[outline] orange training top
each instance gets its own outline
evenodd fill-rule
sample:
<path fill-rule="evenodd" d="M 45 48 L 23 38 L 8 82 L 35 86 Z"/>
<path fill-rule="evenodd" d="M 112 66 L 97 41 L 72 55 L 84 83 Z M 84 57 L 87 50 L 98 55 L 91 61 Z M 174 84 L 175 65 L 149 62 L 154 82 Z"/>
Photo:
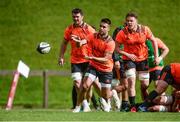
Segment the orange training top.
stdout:
<path fill-rule="evenodd" d="M 89 61 L 84 58 L 85 55 L 88 55 L 88 49 L 87 44 L 85 44 L 80 47 L 78 47 L 75 41 L 71 38 L 73 36 L 71 35 L 76 36 L 82 40 L 82 39 L 86 39 L 88 42 L 88 36 L 94 33 L 95 33 L 95 29 L 94 29 L 89 25 L 85 23 L 84 22 L 82 26 L 76 26 L 72 24 L 73 25 L 68 26 L 65 30 L 64 35 L 64 39 L 69 42 L 70 42 L 71 46 L 71 63 L 76 63 L 74 64 L 87 62 Z"/>
<path fill-rule="evenodd" d="M 170 65 L 171 69 L 171 73 L 174 79 L 175 83 L 175 84 L 179 84 L 180 86 L 180 63 L 171 63 Z"/>
<path fill-rule="evenodd" d="M 147 47 L 145 43 L 147 39 L 148 39 L 152 36 L 152 32 L 151 31 L 147 26 L 140 25 L 139 24 L 136 32 L 129 32 L 128 27 L 126 27 L 118 33 L 116 37 L 116 41 L 120 44 L 123 44 L 124 46 L 124 51 L 128 53 L 133 54 L 138 57 L 138 61 L 142 61 L 147 59 L 148 57 L 148 51 Z M 123 60 L 130 60 L 129 58 L 124 55 L 123 56 Z"/>
<path fill-rule="evenodd" d="M 111 53 L 113 53 L 115 48 L 115 43 L 111 37 L 108 37 L 107 40 L 103 40 L 100 38 L 99 37 L 98 33 L 93 34 L 95 35 L 90 36 L 90 47 L 92 50 L 92 55 L 95 57 L 104 57 L 106 52 Z M 90 60 L 90 65 L 94 67 L 99 71 L 106 72 L 111 72 L 113 68 L 113 61 L 112 57 L 105 63 L 99 62 L 94 60 Z"/>

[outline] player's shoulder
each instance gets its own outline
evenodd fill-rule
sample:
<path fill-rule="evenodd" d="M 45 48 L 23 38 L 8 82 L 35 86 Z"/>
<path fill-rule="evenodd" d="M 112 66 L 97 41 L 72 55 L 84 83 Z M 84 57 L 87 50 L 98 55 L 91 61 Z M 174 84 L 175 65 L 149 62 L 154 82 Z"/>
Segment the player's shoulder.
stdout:
<path fill-rule="evenodd" d="M 109 37 L 109 41 L 113 41 L 114 42 L 113 38 L 110 36 Z"/>
<path fill-rule="evenodd" d="M 95 33 L 96 32 L 96 28 L 93 26 L 89 24 L 84 22 L 83 28 L 86 32 L 91 33 Z"/>
<path fill-rule="evenodd" d="M 72 30 L 74 27 L 73 26 L 75 25 L 71 24 L 67 26 L 65 30 L 68 31 Z"/>
<path fill-rule="evenodd" d="M 115 42 L 111 36 L 109 34 L 109 36 L 106 42 L 111 44 L 115 44 Z"/>
<path fill-rule="evenodd" d="M 142 30 L 143 29 L 146 31 L 150 31 L 150 27 L 146 25 L 140 25 Z"/>

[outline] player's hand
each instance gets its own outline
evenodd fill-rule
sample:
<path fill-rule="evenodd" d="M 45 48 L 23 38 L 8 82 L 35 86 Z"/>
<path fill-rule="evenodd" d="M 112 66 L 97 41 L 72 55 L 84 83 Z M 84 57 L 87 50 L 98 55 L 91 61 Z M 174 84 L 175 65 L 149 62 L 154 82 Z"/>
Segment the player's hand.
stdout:
<path fill-rule="evenodd" d="M 158 65 L 159 65 L 162 59 L 162 57 L 160 56 L 156 58 L 155 59 L 155 64 Z"/>
<path fill-rule="evenodd" d="M 85 56 L 85 59 L 89 60 L 94 59 L 90 56 Z"/>
<path fill-rule="evenodd" d="M 81 46 L 87 43 L 87 40 L 86 39 L 82 39 L 80 43 L 80 47 Z"/>
<path fill-rule="evenodd" d="M 176 97 L 174 98 L 180 99 L 180 91 L 175 91 L 174 96 Z"/>
<path fill-rule="evenodd" d="M 62 66 L 64 65 L 64 58 L 59 58 L 58 63 L 61 67 Z"/>
<path fill-rule="evenodd" d="M 129 54 L 126 56 L 132 60 L 132 61 L 136 61 L 137 59 L 137 57 L 133 54 Z"/>

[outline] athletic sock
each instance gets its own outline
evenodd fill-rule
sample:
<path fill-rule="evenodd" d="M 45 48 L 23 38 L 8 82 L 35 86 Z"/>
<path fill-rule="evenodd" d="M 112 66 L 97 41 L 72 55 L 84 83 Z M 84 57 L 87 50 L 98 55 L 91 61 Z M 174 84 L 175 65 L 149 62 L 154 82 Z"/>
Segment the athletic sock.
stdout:
<path fill-rule="evenodd" d="M 128 106 L 128 101 L 124 101 L 123 99 L 122 103 L 122 107 L 124 107 Z"/>
<path fill-rule="evenodd" d="M 75 86 L 73 86 L 72 91 L 72 97 L 73 109 L 76 107 L 77 99 L 77 94 Z"/>
<path fill-rule="evenodd" d="M 131 96 L 130 98 L 129 96 L 129 101 L 132 107 L 133 106 L 135 105 L 135 96 Z"/>

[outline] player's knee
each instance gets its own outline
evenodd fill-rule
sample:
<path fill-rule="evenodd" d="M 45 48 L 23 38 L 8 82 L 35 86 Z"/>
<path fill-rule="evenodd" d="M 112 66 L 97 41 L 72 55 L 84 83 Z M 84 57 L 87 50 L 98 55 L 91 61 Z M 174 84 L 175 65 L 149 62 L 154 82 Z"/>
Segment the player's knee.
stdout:
<path fill-rule="evenodd" d="M 126 78 L 135 78 L 136 77 L 136 73 L 134 68 L 130 69 L 129 69 L 125 71 Z"/>
<path fill-rule="evenodd" d="M 150 78 L 149 73 L 150 72 L 140 72 L 139 75 L 139 80 L 144 81 L 149 81 L 149 76 Z M 145 84 L 145 83 L 144 82 L 144 84 Z"/>
<path fill-rule="evenodd" d="M 90 73 L 86 73 L 85 76 L 86 77 L 90 78 L 92 81 L 96 81 L 97 79 L 98 78 L 94 75 Z"/>
<path fill-rule="evenodd" d="M 87 92 L 89 88 L 87 84 L 84 83 L 82 87 L 84 88 L 82 88 L 83 92 Z"/>
<path fill-rule="evenodd" d="M 111 88 L 111 84 L 103 83 L 101 83 L 101 87 L 104 88 Z"/>
<path fill-rule="evenodd" d="M 141 89 L 147 89 L 149 85 L 145 83 L 141 83 Z"/>
<path fill-rule="evenodd" d="M 72 73 L 71 78 L 72 76 L 73 81 L 81 81 L 82 79 L 82 74 L 79 72 L 74 72 L 76 73 Z"/>

